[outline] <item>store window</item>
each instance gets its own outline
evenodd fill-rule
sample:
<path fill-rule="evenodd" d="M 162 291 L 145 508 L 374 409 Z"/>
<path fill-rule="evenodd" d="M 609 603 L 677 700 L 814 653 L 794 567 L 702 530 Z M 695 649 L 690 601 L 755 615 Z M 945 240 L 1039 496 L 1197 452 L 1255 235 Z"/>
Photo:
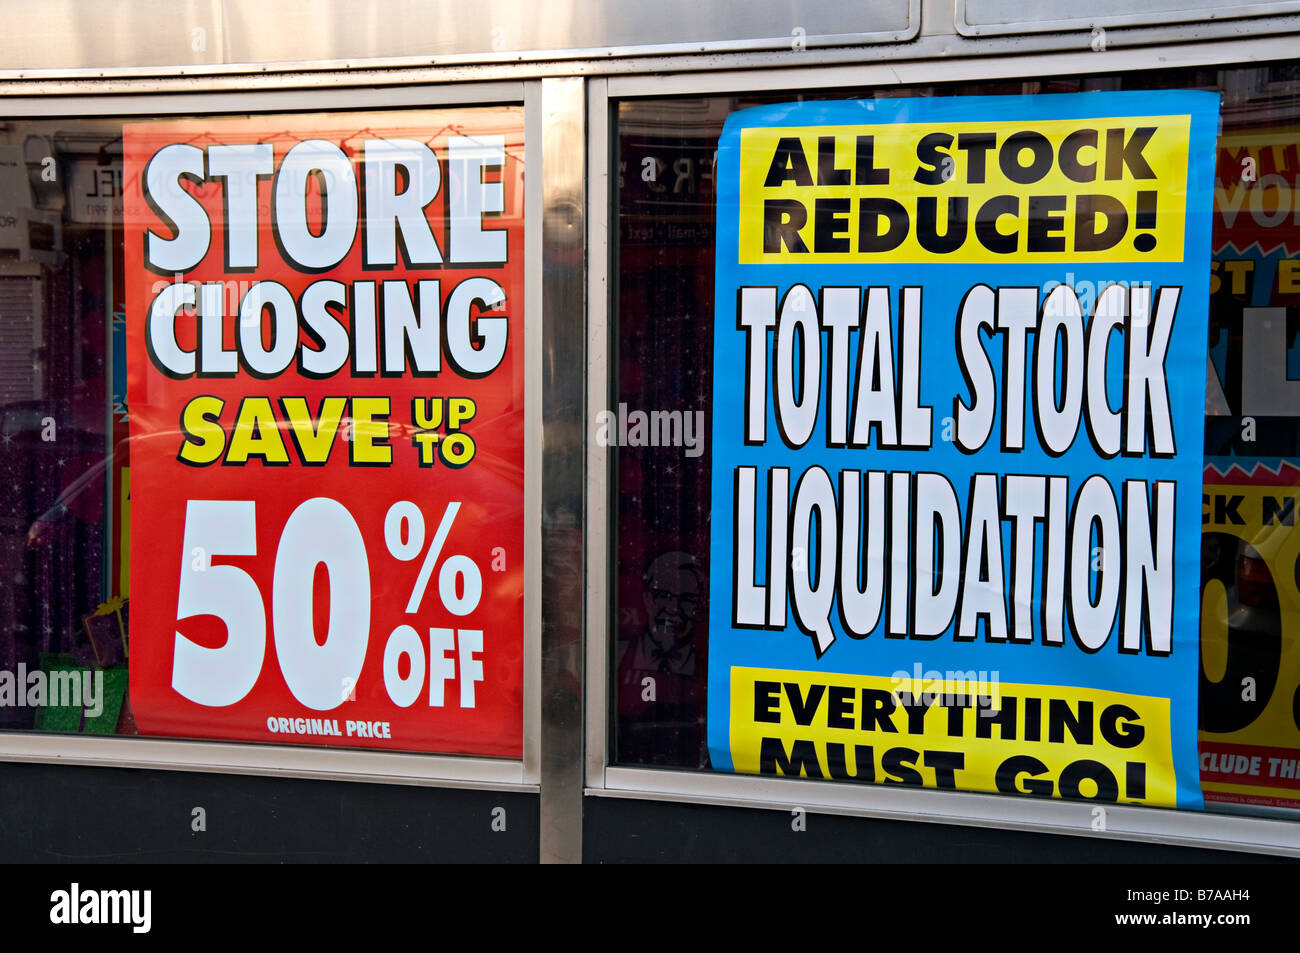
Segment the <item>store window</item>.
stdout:
<path fill-rule="evenodd" d="M 420 111 L 237 116 L 129 121 L 67 120 L 15 121 L 0 126 L 0 402 L 0 471 L 5 489 L 0 567 L 0 727 L 62 733 L 136 735 L 522 757 L 524 462 L 523 121 L 520 107 L 493 106 Z"/>
<path fill-rule="evenodd" d="M 1296 348 L 1298 79 L 1289 65 L 928 87 L 625 100 L 616 107 L 614 402 L 600 423 L 613 456 L 614 586 L 610 672 L 610 763 L 1287 815 L 1300 804 L 1300 561 L 1291 511 L 1298 492 Z M 1160 114 L 1190 116 L 1177 184 L 1135 163 Z M 1111 320 L 1091 386 L 1068 378 L 1088 366 L 1085 327 Z M 865 435 L 854 438 L 851 418 L 865 394 L 892 403 Z M 834 395 L 832 366 L 852 366 L 865 350 L 871 369 Z M 926 187 L 935 198 L 925 237 L 892 210 L 923 208 Z M 1039 405 L 1022 431 L 1005 408 L 1008 391 Z M 1018 343 L 1007 334 L 1015 286 L 1029 295 Z M 970 294 L 968 326 L 986 294 L 990 318 L 962 338 L 958 318 Z M 1052 511 L 1084 518 L 1084 531 L 1053 530 Z M 1185 332 L 1153 351 L 1150 345 L 1166 319 Z M 975 202 L 992 202 L 995 228 L 981 232 Z M 1126 232 L 1096 208 L 1125 205 Z M 837 577 L 857 535 L 858 572 Z M 885 577 L 911 570 L 911 581 L 893 590 Z M 826 323 L 836 293 L 853 300 Z M 898 176 L 897 141 L 913 162 Z M 784 385 L 774 379 L 782 359 L 794 370 Z M 1006 455 L 1027 445 L 1033 466 Z M 952 476 L 937 499 L 925 484 Z M 980 279 L 978 260 L 999 261 Z"/>

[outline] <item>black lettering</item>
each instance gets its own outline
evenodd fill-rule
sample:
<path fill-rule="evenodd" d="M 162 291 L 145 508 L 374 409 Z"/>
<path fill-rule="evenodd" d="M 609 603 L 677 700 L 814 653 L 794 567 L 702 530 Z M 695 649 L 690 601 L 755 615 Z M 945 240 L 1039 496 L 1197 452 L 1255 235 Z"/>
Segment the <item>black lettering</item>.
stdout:
<path fill-rule="evenodd" d="M 754 722 L 779 723 L 780 717 L 777 709 L 779 701 L 779 683 L 768 681 L 756 681 L 754 685 L 755 694 L 754 701 Z"/>
<path fill-rule="evenodd" d="M 764 253 L 780 254 L 783 244 L 786 250 L 796 253 L 807 253 L 808 249 L 799 233 L 807 221 L 807 211 L 803 204 L 796 200 L 770 199 L 764 201 Z"/>
<path fill-rule="evenodd" d="M 913 178 L 916 182 L 927 185 L 938 185 L 944 183 L 943 160 L 952 158 L 949 154 L 940 150 L 950 148 L 954 137 L 945 133 L 937 132 L 928 134 L 919 141 L 916 152 L 918 161 L 924 165 L 919 166 Z"/>
<path fill-rule="evenodd" d="M 985 248 L 997 254 L 1013 254 L 1017 251 L 1018 238 L 1016 233 L 1004 234 L 997 230 L 997 221 L 1003 215 L 1017 215 L 1019 208 L 1017 197 L 1009 195 L 999 195 L 988 199 L 981 207 L 976 217 L 975 231 L 978 239 Z"/>
<path fill-rule="evenodd" d="M 778 187 L 788 181 L 794 181 L 797 186 L 813 186 L 813 181 L 801 141 L 796 137 L 782 137 L 778 143 L 764 184 L 766 188 Z"/>
<path fill-rule="evenodd" d="M 995 773 L 995 786 L 1000 793 L 1047 797 L 1053 794 L 1053 782 L 1049 779 L 1035 777 L 1047 773 L 1047 766 L 1038 759 L 1031 756 L 1011 756 L 1000 764 Z M 1032 775 L 1023 781 L 1023 791 L 1017 784 L 1018 776 L 1022 774 Z"/>
<path fill-rule="evenodd" d="M 916 225 L 917 241 L 924 249 L 934 254 L 946 254 L 957 250 L 964 243 L 968 228 L 968 198 L 964 196 L 947 198 L 947 228 L 943 235 L 938 234 L 937 211 L 938 198 L 931 196 L 918 198 Z"/>
<path fill-rule="evenodd" d="M 1122 179 L 1125 165 L 1135 179 L 1155 179 L 1156 175 L 1144 159 L 1142 152 L 1156 131 L 1156 127 L 1141 127 L 1133 131 L 1129 138 L 1125 141 L 1123 129 L 1108 129 L 1106 141 L 1105 177 L 1108 181 Z"/>
<path fill-rule="evenodd" d="M 977 709 L 975 717 L 975 735 L 979 738 L 992 738 L 992 726 L 997 725 L 999 729 L 999 737 L 1003 740 L 1016 740 L 1016 698 L 1012 696 L 1003 696 L 1000 700 L 1000 708 L 995 712 L 991 709 Z"/>
<path fill-rule="evenodd" d="M 818 166 L 817 185 L 822 186 L 849 185 L 851 181 L 849 170 L 836 168 L 835 163 L 835 152 L 836 140 L 834 136 L 823 136 L 818 138 Z"/>
<path fill-rule="evenodd" d="M 1047 175 L 1051 168 L 1053 160 L 1053 149 L 1050 142 L 1040 133 L 1032 131 L 1024 131 L 1012 135 L 1004 143 L 999 154 L 999 164 L 1004 177 L 1019 184 L 1029 184 L 1039 181 Z M 1029 166 L 1021 165 L 1020 158 L 1027 149 L 1032 154 Z"/>
<path fill-rule="evenodd" d="M 913 749 L 902 747 L 887 749 L 882 758 L 882 770 L 888 775 L 883 782 L 887 784 L 902 784 L 919 786 L 923 784 L 924 779 L 914 765 L 921 753 Z"/>
<path fill-rule="evenodd" d="M 816 755 L 814 742 L 806 740 L 796 740 L 792 742 L 791 750 L 788 758 L 782 740 L 778 738 L 764 737 L 760 744 L 760 773 L 798 776 L 805 774 L 811 778 L 819 778 L 823 777 Z"/>
<path fill-rule="evenodd" d="M 1060 777 L 1060 793 L 1062 797 L 1114 802 L 1118 800 L 1119 792 L 1117 780 L 1112 772 L 1102 763 L 1092 760 L 1081 760 L 1072 763 L 1065 768 Z M 1086 779 L 1091 779 L 1096 785 L 1097 793 L 1091 797 L 1081 794 L 1080 783 Z"/>
<path fill-rule="evenodd" d="M 1065 250 L 1064 223 L 1063 217 L 1067 201 L 1065 195 L 1037 195 L 1029 197 L 1026 252 L 1057 252 Z"/>
<path fill-rule="evenodd" d="M 804 697 L 798 682 L 785 682 L 784 687 L 790 701 L 792 712 L 796 723 L 802 726 L 811 725 L 826 689 L 826 685 L 816 684 L 810 686 L 808 696 Z"/>
<path fill-rule="evenodd" d="M 950 789 L 956 789 L 955 772 L 964 768 L 964 752 L 936 751 L 926 750 L 924 754 L 924 764 L 935 771 L 936 787 Z"/>
<path fill-rule="evenodd" d="M 908 230 L 908 216 L 904 207 L 895 200 L 887 198 L 862 198 L 859 202 L 859 250 L 865 252 L 886 252 L 897 248 L 905 240 Z M 879 221 L 882 217 L 886 222 L 886 231 L 882 234 L 879 230 Z"/>
<path fill-rule="evenodd" d="M 1034 697 L 1025 697 L 1024 702 L 1024 717 L 1023 721 L 1024 733 L 1024 740 L 1030 742 L 1038 742 L 1041 738 L 1041 699 Z"/>
<path fill-rule="evenodd" d="M 885 690 L 864 688 L 861 692 L 862 722 L 862 730 L 867 731 L 878 730 L 891 733 L 898 732 L 890 717 L 897 708 L 897 704 L 891 692 Z"/>
<path fill-rule="evenodd" d="M 957 141 L 957 147 L 967 153 L 968 167 L 966 181 L 973 184 L 981 184 L 985 182 L 985 162 L 987 154 L 996 144 L 996 136 L 992 133 L 961 133 Z"/>
<path fill-rule="evenodd" d="M 1236 525 L 1244 525 L 1245 521 L 1238 512 L 1238 508 L 1244 500 L 1244 495 L 1234 495 L 1227 497 L 1217 494 L 1214 498 L 1214 522 L 1220 524 L 1227 522 Z"/>
<path fill-rule="evenodd" d="M 856 140 L 856 158 L 855 181 L 857 185 L 878 185 L 889 184 L 889 169 L 879 169 L 874 166 L 874 136 L 858 136 Z"/>
<path fill-rule="evenodd" d="M 1128 706 L 1121 704 L 1111 704 L 1102 711 L 1099 721 L 1099 730 L 1104 740 L 1115 748 L 1133 748 L 1141 743 L 1145 735 L 1145 727 L 1140 723 L 1138 713 Z"/>
<path fill-rule="evenodd" d="M 1146 776 L 1145 763 L 1141 762 L 1126 762 L 1126 777 L 1127 797 L 1133 799 L 1140 799 L 1146 796 L 1145 780 Z"/>
<path fill-rule="evenodd" d="M 827 743 L 827 767 L 830 778 L 841 780 L 856 780 L 873 783 L 875 779 L 873 747 L 864 745 L 854 745 L 855 773 L 850 774 L 847 769 L 845 757 L 846 745 L 839 743 Z"/>
<path fill-rule="evenodd" d="M 1079 160 L 1079 154 L 1083 147 L 1091 147 L 1095 150 L 1098 143 L 1098 131 L 1094 129 L 1080 129 L 1069 134 L 1062 143 L 1058 161 L 1063 174 L 1074 182 L 1083 183 L 1095 181 L 1097 176 L 1097 161 L 1083 165 Z"/>
<path fill-rule="evenodd" d="M 1274 525 L 1280 521 L 1282 525 L 1290 526 L 1294 525 L 1294 498 L 1276 498 L 1267 496 L 1262 498 L 1262 525 Z"/>
<path fill-rule="evenodd" d="M 906 713 L 908 723 L 907 730 L 909 734 L 919 735 L 924 733 L 924 719 L 932 703 L 932 697 L 926 693 L 922 693 L 918 699 L 913 698 L 909 693 L 901 696 L 902 707 Z"/>
<path fill-rule="evenodd" d="M 948 702 L 945 706 L 948 713 L 948 724 L 947 731 L 949 737 L 964 737 L 964 711 L 972 706 L 971 702 L 965 699 L 955 699 Z"/>
<path fill-rule="evenodd" d="M 854 690 L 847 686 L 831 686 L 829 690 L 827 723 L 829 728 L 840 729 L 851 729 L 855 727 L 853 719 L 853 704 Z"/>
<path fill-rule="evenodd" d="M 850 244 L 847 234 L 847 217 L 851 208 L 851 200 L 847 198 L 828 199 L 820 198 L 814 202 L 814 248 L 817 253 L 841 253 L 850 251 Z"/>
<path fill-rule="evenodd" d="M 1048 742 L 1056 744 L 1064 743 L 1067 728 L 1074 743 L 1088 745 L 1093 744 L 1093 703 L 1089 701 L 1079 701 L 1077 715 L 1067 699 L 1048 699 Z"/>
<path fill-rule="evenodd" d="M 1081 194 L 1076 197 L 1076 208 L 1074 238 L 1074 251 L 1101 251 L 1111 248 L 1123 238 L 1128 226 L 1128 214 L 1123 204 L 1112 196 L 1101 194 Z M 1105 227 L 1098 231 L 1097 216 L 1105 216 Z"/>

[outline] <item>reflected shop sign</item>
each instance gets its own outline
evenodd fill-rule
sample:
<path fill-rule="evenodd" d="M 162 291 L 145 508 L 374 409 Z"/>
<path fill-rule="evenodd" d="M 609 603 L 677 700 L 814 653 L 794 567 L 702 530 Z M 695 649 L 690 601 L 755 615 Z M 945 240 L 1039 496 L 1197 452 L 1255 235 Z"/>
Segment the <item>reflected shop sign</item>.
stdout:
<path fill-rule="evenodd" d="M 785 104 L 744 110 L 729 117 L 719 147 L 711 547 L 711 588 L 708 741 L 713 764 L 722 770 L 1191 808 L 1202 807 L 1197 755 L 1199 576 L 1211 203 L 1218 96 L 1212 93 L 1173 91 Z"/>
<path fill-rule="evenodd" d="M 519 757 L 522 743 L 523 501 L 524 484 L 522 114 L 518 108 L 486 108 L 442 113 L 127 124 L 124 131 L 126 206 L 127 335 L 132 474 L 130 685 L 135 715 L 143 733 Z"/>

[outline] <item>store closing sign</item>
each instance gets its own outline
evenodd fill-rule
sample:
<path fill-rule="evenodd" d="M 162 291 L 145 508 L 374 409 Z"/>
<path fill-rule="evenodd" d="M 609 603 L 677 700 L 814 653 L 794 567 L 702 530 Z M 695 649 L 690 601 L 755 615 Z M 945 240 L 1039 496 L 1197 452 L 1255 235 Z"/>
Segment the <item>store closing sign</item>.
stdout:
<path fill-rule="evenodd" d="M 514 108 L 337 119 L 310 117 L 126 125 L 128 332 L 132 510 L 131 701 L 145 733 L 510 756 L 521 754 L 524 475 L 522 115 Z"/>
<path fill-rule="evenodd" d="M 708 742 L 714 766 L 723 770 L 1200 808 L 1196 753 L 1199 524 L 1213 159 L 1218 103 L 1213 93 L 1161 92 L 808 103 L 755 108 L 730 116 L 720 142 L 715 332 Z"/>

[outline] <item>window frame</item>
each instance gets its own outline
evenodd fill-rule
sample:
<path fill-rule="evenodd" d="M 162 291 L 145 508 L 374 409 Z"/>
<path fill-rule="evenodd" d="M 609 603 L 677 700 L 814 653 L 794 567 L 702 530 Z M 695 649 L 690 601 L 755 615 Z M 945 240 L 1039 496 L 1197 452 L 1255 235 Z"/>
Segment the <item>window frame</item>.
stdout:
<path fill-rule="evenodd" d="M 1208 811 L 1197 812 L 1126 805 L 1106 805 L 1100 826 L 1097 803 L 883 785 L 859 785 L 813 780 L 610 764 L 610 648 L 618 620 L 614 617 L 617 561 L 614 526 L 617 510 L 609 496 L 614 455 L 596 440 L 597 413 L 610 407 L 618 343 L 612 336 L 617 305 L 609 279 L 618 267 L 610 234 L 617 234 L 616 151 L 618 146 L 617 105 L 624 100 L 789 91 L 793 94 L 834 87 L 905 86 L 1127 72 L 1150 68 L 1154 56 L 1160 69 L 1211 67 L 1226 69 L 1294 59 L 1294 36 L 1128 48 L 1101 55 L 1090 50 L 993 58 L 864 63 L 854 66 L 594 78 L 588 85 L 589 146 L 588 317 L 589 323 L 587 473 L 587 664 L 586 795 L 791 810 L 796 807 L 813 812 L 1138 841 L 1300 857 L 1300 812 L 1295 820 Z"/>
<path fill-rule="evenodd" d="M 542 176 L 524 177 L 525 324 L 524 341 L 525 432 L 523 682 L 522 757 L 514 759 L 343 748 L 145 737 L 65 735 L 34 731 L 0 731 L 0 762 L 32 762 L 238 774 L 537 792 L 541 773 L 541 562 L 542 384 Z M 392 84 L 369 88 L 211 91 L 159 95 L 146 93 L 58 95 L 64 84 L 51 80 L 24 87 L 22 96 L 0 96 L 0 118 L 6 121 L 76 119 L 90 117 L 127 121 L 139 117 L 180 118 L 296 112 L 301 113 L 440 110 L 474 106 L 511 105 L 523 110 L 525 167 L 541 167 L 541 82 L 525 80 L 442 84 L 402 84 L 395 75 Z M 106 93 L 119 84 L 108 83 Z"/>

